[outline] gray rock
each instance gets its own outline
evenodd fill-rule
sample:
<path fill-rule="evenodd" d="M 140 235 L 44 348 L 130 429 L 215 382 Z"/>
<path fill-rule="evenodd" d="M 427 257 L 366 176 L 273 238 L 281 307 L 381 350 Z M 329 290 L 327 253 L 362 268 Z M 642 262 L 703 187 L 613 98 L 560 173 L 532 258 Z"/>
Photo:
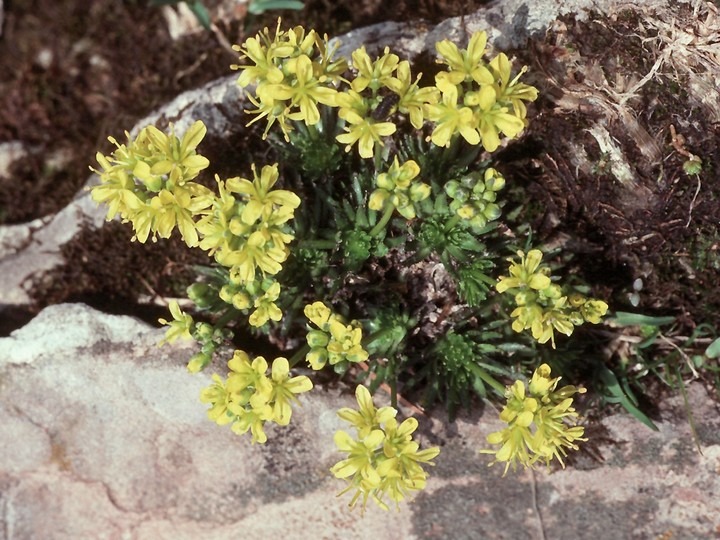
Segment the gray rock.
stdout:
<path fill-rule="evenodd" d="M 9 176 L 10 167 L 15 163 L 27 155 L 27 151 L 22 142 L 23 141 L 11 141 L 0 143 L 0 178 L 8 178 Z M 0 2 L 0 26 L 2 22 L 2 14 L 1 13 L 2 5 Z"/>
<path fill-rule="evenodd" d="M 258 446 L 207 420 L 198 392 L 210 383 L 210 374 L 189 375 L 183 365 L 194 350 L 184 345 L 156 347 L 163 333 L 129 317 L 105 315 L 78 303 L 48 307 L 28 325 L 0 341 L 0 517 L 3 540 L 152 539 L 223 539 L 281 537 L 291 540 L 326 538 L 390 540 L 420 538 L 501 539 L 656 538 L 671 531 L 674 539 L 712 538 L 720 526 L 720 417 L 716 406 L 700 385 L 691 385 L 688 393 L 704 455 L 696 451 L 680 397 L 661 403 L 660 432 L 652 432 L 624 413 L 603 420 L 609 436 L 597 442 L 603 462 L 582 455 L 566 470 L 510 473 L 503 479 L 501 466 L 487 467 L 488 458 L 476 452 L 486 446 L 485 436 L 500 425 L 491 407 L 448 424 L 443 413 L 419 418 L 422 446 L 442 445 L 426 490 L 398 513 L 369 506 L 365 516 L 345 508 L 350 497 L 335 498 L 343 483 L 331 477 L 328 470 L 338 458 L 332 440 L 334 430 L 344 427 L 333 411 L 355 403 L 351 395 L 318 387 L 303 399 L 289 427 L 268 430 L 269 443 Z M 383 405 L 388 399 L 379 391 L 374 400 Z"/>

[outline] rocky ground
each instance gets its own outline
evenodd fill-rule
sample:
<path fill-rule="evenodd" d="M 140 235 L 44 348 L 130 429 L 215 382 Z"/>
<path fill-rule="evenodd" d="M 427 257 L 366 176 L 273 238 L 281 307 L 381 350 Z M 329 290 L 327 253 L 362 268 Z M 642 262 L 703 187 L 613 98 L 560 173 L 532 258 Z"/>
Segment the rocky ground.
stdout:
<path fill-rule="evenodd" d="M 660 403 L 659 432 L 650 431 L 625 414 L 610 415 L 601 422 L 606 431 L 591 454 L 582 454 L 565 470 L 508 473 L 503 479 L 501 466 L 487 467 L 488 459 L 477 451 L 486 446 L 485 436 L 500 426 L 493 409 L 445 423 L 443 415 L 419 418 L 422 444 L 442 447 L 425 491 L 398 513 L 369 506 L 365 515 L 347 509 L 348 497 L 335 497 L 343 485 L 328 473 L 339 456 L 333 451 L 332 432 L 343 427 L 333 411 L 355 403 L 349 390 L 317 388 L 295 413 L 291 426 L 270 430 L 267 445 L 256 445 L 208 421 L 197 394 L 212 381 L 209 374 L 187 375 L 183 361 L 191 351 L 179 346 L 156 347 L 164 332 L 126 316 L 109 316 L 78 303 L 50 307 L 11 337 L 0 339 L 0 407 L 4 419 L 0 426 L 0 538 L 9 540 L 148 539 L 260 539 L 281 536 L 289 540 L 342 539 L 534 539 L 573 540 L 583 538 L 695 540 L 720 536 L 720 415 L 699 384 L 691 386 L 689 400 L 695 414 L 702 454 L 695 447 L 680 397 Z"/>
<path fill-rule="evenodd" d="M 163 333 L 151 324 L 164 312 L 163 300 L 187 279 L 180 270 L 193 260 L 187 252 L 169 244 L 162 253 L 127 243 L 130 234 L 115 223 L 108 224 L 82 187 L 85 167 L 48 166 L 34 141 L 29 149 L 21 131 L 6 131 L 25 114 L 51 114 L 54 109 L 27 108 L 20 103 L 14 117 L 4 108 L 6 142 L 0 143 L 4 195 L 19 174 L 27 181 L 41 172 L 47 186 L 69 175 L 74 183 L 56 208 L 35 207 L 0 226 L 0 328 L 7 337 L 0 338 L 0 403 L 6 419 L 0 426 L 0 537 L 9 540 L 99 538 L 261 538 L 281 534 L 287 538 L 545 538 L 691 539 L 720 537 L 720 413 L 706 380 L 689 384 L 689 399 L 701 452 L 696 448 L 681 396 L 660 395 L 655 401 L 657 434 L 624 413 L 611 414 L 598 422 L 592 451 L 579 455 L 566 470 L 502 475 L 479 453 L 486 434 L 498 427 L 494 410 L 448 422 L 442 413 L 420 418 L 423 443 L 443 446 L 427 490 L 399 514 L 370 508 L 363 518 L 334 496 L 341 486 L 327 472 L 336 459 L 330 438 L 338 425 L 333 410 L 353 402 L 346 390 L 326 389 L 312 393 L 291 428 L 275 431 L 264 448 L 208 422 L 197 396 L 210 375 L 188 376 L 184 368 L 189 349 L 155 346 Z M 717 201 L 720 197 L 718 140 L 720 68 L 720 16 L 711 2 L 626 2 L 578 0 L 531 2 L 506 0 L 457 18 L 431 23 L 388 23 L 350 31 L 342 39 L 348 51 L 361 42 L 376 48 L 389 44 L 401 55 L 420 61 L 435 41 L 446 37 L 460 41 L 465 33 L 485 28 L 496 46 L 513 53 L 542 92 L 525 139 L 498 156 L 508 172 L 537 202 L 526 216 L 544 239 L 583 256 L 577 266 L 618 310 L 628 306 L 633 280 L 644 280 L 641 307 L 648 313 L 677 315 L 681 333 L 719 322 Z M 199 117 L 210 127 L 205 154 L 223 167 L 247 169 L 235 145 L 254 143 L 243 127 L 242 96 L 231 74 L 220 78 L 187 76 L 185 92 L 171 99 L 182 88 L 171 84 L 162 102 L 135 108 L 124 117 L 137 125 L 176 123 L 179 131 Z M 702 157 L 706 174 L 695 179 L 683 173 L 686 151 Z M 102 72 L 103 64 L 78 51 L 66 61 L 85 62 Z M 28 82 L 52 76 L 42 64 L 25 73 Z M 0 199 L 4 208 L 25 212 L 19 197 Z M 82 103 L 90 123 L 103 107 Z M 225 54 L 215 43 L 197 55 Z M 684 140 L 671 137 L 670 125 Z"/>

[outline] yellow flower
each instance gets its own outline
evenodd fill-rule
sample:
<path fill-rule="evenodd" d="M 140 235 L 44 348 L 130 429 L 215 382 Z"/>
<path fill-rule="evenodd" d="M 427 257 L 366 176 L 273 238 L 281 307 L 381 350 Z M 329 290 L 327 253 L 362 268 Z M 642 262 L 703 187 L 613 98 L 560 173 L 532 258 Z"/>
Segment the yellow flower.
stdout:
<path fill-rule="evenodd" d="M 521 251 L 517 251 L 521 259 L 519 264 L 511 260 L 511 265 L 509 269 L 510 277 L 502 276 L 496 286 L 497 291 L 502 293 L 511 288 L 519 288 L 528 287 L 535 290 L 541 290 L 550 286 L 551 282 L 548 276 L 548 270 L 544 267 L 540 269 L 543 253 L 539 250 L 535 249 L 528 252 L 527 256 Z"/>
<path fill-rule="evenodd" d="M 500 143 L 499 132 L 504 133 L 507 137 L 512 138 L 518 135 L 524 128 L 524 124 L 523 120 L 514 115 L 509 113 L 507 108 L 500 105 L 497 101 L 497 97 L 495 89 L 489 85 L 481 89 L 478 95 L 477 123 L 485 150 L 492 152 L 498 148 Z"/>
<path fill-rule="evenodd" d="M 432 465 L 431 461 L 439 454 L 439 447 L 419 451 L 419 445 L 411 438 L 418 426 L 417 420 L 409 418 L 399 424 L 395 417 L 397 411 L 391 407 L 376 409 L 367 389 L 361 385 L 356 388 L 356 396 L 360 410 L 344 408 L 337 412 L 340 418 L 351 423 L 358 430 L 356 439 L 344 431 L 336 432 L 334 439 L 339 451 L 347 453 L 347 457 L 330 469 L 337 478 L 348 479 L 350 485 L 339 494 L 355 489 L 355 493 L 349 504 L 352 508 L 362 496 L 362 512 L 370 498 L 383 509 L 389 508 L 383 499 L 386 495 L 397 504 L 411 492 L 425 488 L 427 475 L 420 463 Z"/>
<path fill-rule="evenodd" d="M 234 433 L 241 435 L 251 430 L 253 444 L 257 442 L 263 445 L 267 440 L 267 436 L 264 430 L 264 426 L 265 422 L 272 419 L 273 415 L 272 407 L 257 394 L 252 396 L 249 401 L 250 409 L 236 402 L 231 402 L 227 407 L 229 411 L 235 415 L 233 421 L 231 428 Z"/>
<path fill-rule="evenodd" d="M 490 464 L 505 462 L 504 476 L 512 465 L 514 471 L 518 464 L 526 468 L 533 467 L 538 460 L 543 460 L 548 467 L 555 457 L 564 468 L 563 458 L 566 454 L 566 449 L 578 450 L 577 441 L 585 441 L 582 437 L 584 429 L 576 425 L 577 413 L 572 405 L 574 393 L 585 393 L 584 389 L 568 386 L 556 391 L 556 386 L 561 377 L 550 378 L 551 369 L 547 364 L 542 364 L 533 374 L 529 387 L 530 396 L 525 394 L 526 387 L 523 382 L 517 381 L 506 389 L 507 403 L 499 418 L 509 426 L 488 435 L 487 440 L 490 444 L 501 446 L 497 450 L 481 450 L 481 453 L 493 454 L 495 458 Z"/>
<path fill-rule="evenodd" d="M 316 125 L 320 120 L 320 115 L 317 107 L 317 103 L 334 106 L 337 91 L 333 88 L 324 85 L 320 80 L 315 78 L 313 74 L 313 64 L 309 57 L 304 54 L 295 59 L 294 68 L 295 81 L 291 89 L 292 94 L 290 99 L 293 106 L 299 107 L 299 112 L 289 114 L 288 117 L 293 120 L 302 120 L 308 125 Z"/>
<path fill-rule="evenodd" d="M 255 96 L 247 96 L 258 109 L 245 112 L 259 115 L 250 123 L 266 117 L 269 123 L 263 135 L 265 139 L 271 126 L 277 121 L 287 141 L 292 128 L 287 120 L 301 120 L 310 126 L 318 123 L 320 119 L 317 103 L 334 106 L 335 84 L 347 67 L 344 60 L 336 61 L 332 58 L 336 48 L 328 47 L 327 36 L 321 40 L 315 31 L 306 32 L 301 26 L 282 32 L 279 20 L 275 36 L 271 37 L 267 28 L 233 49 L 243 53 L 243 57 L 250 60 L 249 64 L 230 66 L 242 71 L 237 83 L 243 87 L 255 84 Z"/>
<path fill-rule="evenodd" d="M 360 438 L 365 438 L 374 430 L 379 428 L 380 426 L 396 416 L 397 410 L 392 407 L 386 406 L 379 409 L 375 407 L 368 389 L 362 385 L 357 385 L 355 394 L 358 405 L 358 410 L 345 407 L 338 410 L 337 414 L 339 418 L 350 423 L 358 430 L 358 434 Z"/>
<path fill-rule="evenodd" d="M 332 314 L 331 310 L 321 302 L 316 302 L 305 307 L 304 313 L 309 320 L 318 326 L 319 330 L 309 330 L 306 338 L 312 350 L 305 357 L 312 369 L 317 370 L 322 369 L 328 361 L 333 365 L 343 362 L 358 362 L 365 361 L 368 357 L 368 353 L 362 346 L 362 330 L 358 321 L 352 321 L 350 325 L 346 325 L 339 316 Z"/>
<path fill-rule="evenodd" d="M 592 299 L 583 304 L 580 309 L 582 316 L 587 322 L 594 324 L 598 324 L 601 322 L 601 318 L 608 312 L 608 304 L 603 301 Z"/>
<path fill-rule="evenodd" d="M 369 87 L 374 93 L 389 82 L 399 62 L 399 57 L 394 54 L 390 54 L 388 46 L 384 50 L 384 54 L 373 62 L 370 58 L 363 46 L 352 53 L 353 66 L 358 72 L 358 74 L 351 84 L 352 89 L 358 93 Z"/>
<path fill-rule="evenodd" d="M 418 87 L 419 75 L 415 81 L 411 80 L 410 66 L 408 61 L 401 61 L 398 65 L 396 72 L 396 77 L 390 78 L 385 84 L 388 88 L 400 97 L 397 107 L 399 112 L 409 115 L 412 126 L 418 130 L 422 128 L 424 121 L 424 110 L 427 104 L 437 104 L 440 98 L 440 93 L 436 87 Z"/>
<path fill-rule="evenodd" d="M 341 430 L 337 431 L 334 436 L 335 443 L 339 451 L 347 453 L 349 457 L 332 466 L 331 471 L 337 478 L 346 478 L 350 476 L 358 475 L 358 485 L 367 492 L 380 486 L 381 478 L 373 466 L 375 451 L 382 443 L 385 435 L 382 430 L 378 429 L 370 432 L 366 437 L 362 437 L 358 440 L 353 439 L 349 434 Z M 356 499 L 353 499 L 352 505 Z"/>
<path fill-rule="evenodd" d="M 320 370 L 326 365 L 328 358 L 328 352 L 326 346 L 322 347 L 315 347 L 310 350 L 306 356 L 306 360 L 311 368 L 316 371 Z"/>
<path fill-rule="evenodd" d="M 233 421 L 233 415 L 228 413 L 228 406 L 231 402 L 233 397 L 231 393 L 227 391 L 224 381 L 216 374 L 212 374 L 212 378 L 214 382 L 210 387 L 203 389 L 200 395 L 200 401 L 204 403 L 208 403 L 212 406 L 207 412 L 208 417 L 219 425 L 225 425 Z"/>
<path fill-rule="evenodd" d="M 234 69 L 241 69 L 242 71 L 238 79 L 237 84 L 243 88 L 260 80 L 266 80 L 274 83 L 278 83 L 282 81 L 284 77 L 282 72 L 274 63 L 274 55 L 272 50 L 263 45 L 257 37 L 250 37 L 244 43 L 244 47 L 236 46 L 232 47 L 237 51 L 243 53 L 243 57 L 252 61 L 255 65 L 240 65 L 230 66 Z"/>
<path fill-rule="evenodd" d="M 485 52 L 487 37 L 486 32 L 480 31 L 472 34 L 467 50 L 458 49 L 456 45 L 447 39 L 436 43 L 436 50 L 443 57 L 441 61 L 450 67 L 450 77 L 438 81 L 438 88 L 444 92 L 448 90 L 453 86 L 467 80 L 473 80 L 480 85 L 488 85 L 494 82 L 493 75 L 485 65 L 482 59 Z"/>
<path fill-rule="evenodd" d="M 274 360 L 272 366 L 272 374 L 271 376 L 273 388 L 270 400 L 272 402 L 273 414 L 272 420 L 279 425 L 288 425 L 290 421 L 292 413 L 291 403 L 297 403 L 296 395 L 305 392 L 310 391 L 313 387 L 312 383 L 308 377 L 304 376 L 289 377 L 289 364 L 286 358 L 280 357 Z"/>
<path fill-rule="evenodd" d="M 94 201 L 108 205 L 106 220 L 110 220 L 119 214 L 123 219 L 127 219 L 130 212 L 144 203 L 135 192 L 136 185 L 130 174 L 125 170 L 111 164 L 106 156 L 99 152 L 96 155 L 96 159 L 105 172 L 90 169 L 100 175 L 101 184 L 93 187 L 91 191 L 91 196 Z"/>
<path fill-rule="evenodd" d="M 323 329 L 329 320 L 332 312 L 323 302 L 318 301 L 304 307 L 304 314 L 310 321 L 321 329 Z"/>
<path fill-rule="evenodd" d="M 188 340 L 192 339 L 191 333 L 194 323 L 192 316 L 185 313 L 181 310 L 177 301 L 172 299 L 168 306 L 173 319 L 169 322 L 163 318 L 158 319 L 158 323 L 169 326 L 164 339 L 158 344 L 169 343 L 174 343 L 178 338 Z"/>
<path fill-rule="evenodd" d="M 521 381 L 517 381 L 506 389 L 507 405 L 500 414 L 500 419 L 507 423 L 515 422 L 518 426 L 527 427 L 533 422 L 534 414 L 538 408 L 538 401 L 532 397 L 526 397 L 525 392 L 525 386 Z"/>
<path fill-rule="evenodd" d="M 511 312 L 511 317 L 516 318 L 512 325 L 513 330 L 519 333 L 526 329 L 532 328 L 533 322 L 539 319 L 542 319 L 543 314 L 543 310 L 541 306 L 534 303 L 519 305 L 516 309 Z"/>
<path fill-rule="evenodd" d="M 362 117 L 352 110 L 345 113 L 344 119 L 348 125 L 345 126 L 346 133 L 338 135 L 336 139 L 340 142 L 347 145 L 344 151 L 349 152 L 353 144 L 358 143 L 358 148 L 360 156 L 367 159 L 373 157 L 374 153 L 375 143 L 383 147 L 382 137 L 386 137 L 392 135 L 396 130 L 396 126 L 391 122 L 375 122 L 372 118 Z"/>
<path fill-rule="evenodd" d="M 247 354 L 242 351 L 235 351 L 233 358 L 227 364 L 231 370 L 225 382 L 217 375 L 213 375 L 213 384 L 201 392 L 200 400 L 211 405 L 207 415 L 218 424 L 232 423 L 232 431 L 241 435 L 251 430 L 253 442 L 266 443 L 267 437 L 264 428 L 266 422 L 271 421 L 281 425 L 288 425 L 292 415 L 292 403 L 298 403 L 297 395 L 312 389 L 312 382 L 305 376 L 290 377 L 287 358 L 280 357 L 273 360 L 271 378 L 266 375 L 268 365 L 263 357 L 257 357 L 251 363 Z"/>
<path fill-rule="evenodd" d="M 256 269 L 260 269 L 265 274 L 276 275 L 282 268 L 282 263 L 287 259 L 288 253 L 284 247 L 277 247 L 268 236 L 265 231 L 253 231 L 246 239 L 238 239 L 243 243 L 232 251 L 218 253 L 215 258 L 220 264 L 231 268 L 231 279 L 236 282 L 243 283 L 252 282 L 256 276 Z"/>
<path fill-rule="evenodd" d="M 250 102 L 257 107 L 257 109 L 245 110 L 246 113 L 257 115 L 246 125 L 249 126 L 263 118 L 267 118 L 268 122 L 261 139 L 265 140 L 269 131 L 273 124 L 277 121 L 284 135 L 285 140 L 289 142 L 289 132 L 293 130 L 287 120 L 289 117 L 290 109 L 287 105 L 284 100 L 269 98 L 264 101 L 255 99 L 252 95 L 246 95 Z"/>
<path fill-rule="evenodd" d="M 555 330 L 567 336 L 572 334 L 575 326 L 579 326 L 585 321 L 598 324 L 608 308 L 607 304 L 601 300 L 587 299 L 577 293 L 566 296 L 559 285 L 551 283 L 548 267 L 541 266 L 542 252 L 538 250 L 532 250 L 526 255 L 519 250 L 520 262 L 516 262 L 511 259 L 510 276 L 502 276 L 496 285 L 496 290 L 501 293 L 510 290 L 515 293 L 515 302 L 518 306 L 510 313 L 514 320 L 511 327 L 518 333 L 530 328 L 533 336 L 539 343 L 550 342 L 555 349 L 554 334 Z"/>
<path fill-rule="evenodd" d="M 109 204 L 108 219 L 119 213 L 123 220 L 131 222 L 135 233 L 134 239 L 144 243 L 152 232 L 152 238 L 168 238 L 177 226 L 183 239 L 191 247 L 197 245 L 198 237 L 193 218 L 204 213 L 212 204 L 213 196 L 210 190 L 192 181 L 209 163 L 206 158 L 196 153 L 196 148 L 206 133 L 205 125 L 199 120 L 193 124 L 180 139 L 175 135 L 173 125 L 170 126 L 170 134 L 165 134 L 153 126 L 146 126 L 133 141 L 127 133 L 128 145 L 120 145 L 110 136 L 109 140 L 118 147 L 110 156 L 96 155 L 103 170 L 100 174 L 102 184 L 91 189 L 95 201 Z"/>
<path fill-rule="evenodd" d="M 499 100 L 504 101 L 509 100 L 512 105 L 515 116 L 521 119 L 525 118 L 527 113 L 524 101 L 536 101 L 538 94 L 538 90 L 534 87 L 518 82 L 521 75 L 526 71 L 525 67 L 521 69 L 517 76 L 510 82 L 511 66 L 510 62 L 504 53 L 500 53 L 490 62 L 489 66 L 499 84 L 497 84 L 496 88 Z"/>
<path fill-rule="evenodd" d="M 173 185 L 181 186 L 198 175 L 200 171 L 209 166 L 209 160 L 203 156 L 197 154 L 195 150 L 206 134 L 207 130 L 203 122 L 198 119 L 184 134 L 182 140 L 178 139 L 174 133 L 174 126 L 170 126 L 171 134 L 165 134 L 154 126 L 147 126 L 138 138 L 147 137 L 153 148 L 152 154 L 155 158 L 150 162 L 149 173 L 153 176 L 166 176 L 168 181 Z M 148 167 L 148 162 L 140 162 L 136 165 Z"/>
<path fill-rule="evenodd" d="M 278 179 L 278 164 L 268 165 L 263 166 L 259 178 L 254 163 L 252 169 L 254 179 L 251 183 L 248 179 L 238 177 L 227 180 L 226 185 L 229 192 L 240 194 L 246 202 L 241 214 L 242 221 L 248 225 L 252 225 L 258 220 L 267 221 L 278 208 L 284 208 L 296 209 L 300 204 L 300 198 L 293 192 L 286 190 L 271 190 Z"/>
<path fill-rule="evenodd" d="M 265 359 L 261 356 L 256 357 L 251 363 L 248 356 L 244 351 L 236 350 L 231 360 L 227 363 L 230 373 L 228 374 L 226 388 L 232 393 L 238 394 L 249 388 L 254 389 L 254 392 L 264 397 L 267 402 L 272 392 L 272 385 L 266 375 L 268 365 Z"/>
<path fill-rule="evenodd" d="M 554 335 L 554 329 L 565 335 L 570 336 L 574 330 L 574 326 L 568 313 L 562 310 L 565 306 L 565 296 L 553 303 L 552 307 L 544 311 L 541 317 L 534 319 L 531 324 L 531 329 L 534 338 L 541 344 L 550 341 L 553 348 L 555 348 Z"/>
<path fill-rule="evenodd" d="M 255 310 L 249 317 L 249 322 L 252 326 L 259 327 L 265 324 L 268 320 L 279 321 L 282 317 L 282 312 L 274 302 L 278 299 L 280 292 L 280 284 L 276 281 L 266 290 L 265 294 L 255 300 L 254 304 Z"/>
<path fill-rule="evenodd" d="M 331 339 L 327 346 L 328 356 L 328 361 L 332 366 L 342 361 L 354 362 L 355 363 L 365 361 L 369 357 L 368 353 L 362 346 L 362 330 L 358 325 L 354 324 L 346 325 L 337 318 L 333 317 L 329 320 L 328 327 Z"/>
<path fill-rule="evenodd" d="M 407 497 L 411 491 L 417 491 L 425 488 L 427 475 L 419 463 L 434 465 L 431 460 L 439 455 L 440 451 L 438 447 L 431 448 L 420 451 L 418 443 L 412 440 L 412 435 L 419 425 L 415 418 L 408 418 L 398 425 L 396 418 L 391 418 L 385 423 L 384 430 L 386 435 L 383 445 L 383 453 L 387 459 L 381 462 L 377 468 L 378 473 L 382 478 L 381 486 L 378 490 L 378 500 L 386 492 L 390 498 L 396 505 Z"/>
<path fill-rule="evenodd" d="M 437 146 L 449 146 L 452 136 L 459 133 L 470 145 L 477 145 L 480 141 L 480 136 L 476 129 L 476 122 L 472 110 L 468 107 L 458 105 L 458 92 L 456 86 L 451 86 L 442 91 L 442 103 L 426 105 L 426 117 L 436 125 L 429 139 Z"/>

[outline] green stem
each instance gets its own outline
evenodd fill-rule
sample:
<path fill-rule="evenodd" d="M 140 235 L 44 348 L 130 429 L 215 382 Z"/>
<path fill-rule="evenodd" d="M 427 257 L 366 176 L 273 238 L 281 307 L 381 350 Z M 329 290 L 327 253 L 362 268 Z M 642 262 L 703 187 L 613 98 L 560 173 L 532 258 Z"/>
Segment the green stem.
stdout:
<path fill-rule="evenodd" d="M 307 126 L 304 121 L 294 121 L 293 124 L 297 131 L 301 132 L 305 137 L 309 137 L 310 134 Z"/>
<path fill-rule="evenodd" d="M 395 209 L 394 205 L 389 202 L 380 220 L 373 228 L 370 232 L 369 235 L 374 238 L 382 231 L 390 220 L 392 216 Z"/>
<path fill-rule="evenodd" d="M 310 347 L 307 343 L 302 347 L 290 358 L 288 362 L 291 369 L 293 367 L 306 357 L 307 353 L 310 352 Z"/>
<path fill-rule="evenodd" d="M 213 326 L 216 330 L 224 328 L 227 324 L 239 315 L 241 313 L 236 309 L 231 307 L 217 320 Z"/>
<path fill-rule="evenodd" d="M 380 174 L 381 167 L 382 163 L 382 150 L 378 149 L 374 154 L 373 158 L 374 166 L 376 173 L 376 174 Z"/>
<path fill-rule="evenodd" d="M 397 409 L 397 379 L 394 373 L 389 379 L 389 384 L 391 392 L 391 406 Z"/>

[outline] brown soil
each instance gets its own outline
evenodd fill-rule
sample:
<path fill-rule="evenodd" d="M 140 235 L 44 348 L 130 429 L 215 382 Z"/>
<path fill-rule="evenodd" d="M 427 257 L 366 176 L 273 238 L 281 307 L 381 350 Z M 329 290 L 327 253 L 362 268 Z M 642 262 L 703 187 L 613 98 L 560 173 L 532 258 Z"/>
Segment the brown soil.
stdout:
<path fill-rule="evenodd" d="M 537 235 L 548 243 L 575 255 L 572 267 L 597 287 L 600 296 L 612 299 L 613 309 L 677 316 L 683 331 L 690 332 L 702 321 L 720 328 L 720 292 L 717 288 L 720 241 L 717 218 L 720 213 L 720 184 L 712 181 L 720 170 L 718 109 L 707 106 L 688 91 L 692 77 L 704 69 L 678 58 L 667 62 L 639 88 L 635 88 L 663 52 L 669 38 L 637 13 L 627 11 L 610 20 L 598 16 L 589 22 L 580 22 L 569 16 L 526 51 L 516 51 L 519 61 L 530 65 L 529 80 L 539 88 L 541 98 L 535 103 L 536 114 L 522 143 L 510 147 L 500 158 L 510 165 L 512 181 L 522 183 L 521 202 L 532 201 L 524 215 Z M 632 171 L 632 179 L 619 179 L 614 156 L 599 144 L 606 132 Z M 689 7 L 672 13 L 676 26 L 703 34 L 702 19 L 695 19 Z M 687 158 L 678 148 L 702 158 L 702 173 L 691 177 L 682 169 Z M 628 298 L 634 279 L 642 280 L 641 305 L 634 309 Z M 671 128 L 685 141 L 673 144 Z"/>

